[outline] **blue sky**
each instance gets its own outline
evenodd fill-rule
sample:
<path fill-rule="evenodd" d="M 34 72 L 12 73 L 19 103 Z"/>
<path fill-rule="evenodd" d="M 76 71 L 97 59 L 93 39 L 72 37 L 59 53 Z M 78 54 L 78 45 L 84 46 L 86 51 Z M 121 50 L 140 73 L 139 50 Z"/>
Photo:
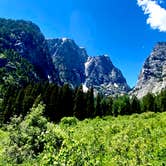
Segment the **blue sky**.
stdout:
<path fill-rule="evenodd" d="M 7 18 L 31 20 L 39 26 L 41 30 L 47 38 L 67 37 L 74 39 L 79 46 L 85 47 L 89 55 L 94 56 L 104 54 L 108 54 L 115 66 L 117 66 L 122 72 L 126 78 L 128 83 L 131 87 L 135 85 L 139 73 L 144 61 L 150 53 L 156 42 L 161 41 L 166 41 L 166 2 L 162 0 L 90 0 L 0 0 L 0 17 Z"/>

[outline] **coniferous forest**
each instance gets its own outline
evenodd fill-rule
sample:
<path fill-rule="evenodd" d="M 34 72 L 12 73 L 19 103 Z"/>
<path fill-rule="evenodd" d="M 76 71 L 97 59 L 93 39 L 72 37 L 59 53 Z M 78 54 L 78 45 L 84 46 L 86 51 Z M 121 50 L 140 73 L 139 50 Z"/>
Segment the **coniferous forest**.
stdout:
<path fill-rule="evenodd" d="M 32 83 L 34 84 L 29 84 L 24 87 L 20 88 L 16 88 L 15 86 L 10 86 L 6 89 L 6 93 L 4 95 L 3 101 L 1 105 L 1 122 L 5 123 L 9 122 L 11 118 L 15 115 L 17 116 L 21 116 L 25 117 L 34 104 L 36 106 L 41 102 L 46 106 L 45 110 L 44 115 L 49 121 L 54 122 L 58 122 L 64 117 L 71 117 L 73 116 L 80 120 L 83 120 L 87 118 L 93 118 L 97 116 L 102 117 L 109 115 L 113 116 L 124 115 L 130 115 L 136 113 L 140 114 L 146 112 L 164 112 L 166 109 L 166 91 L 163 91 L 157 95 L 152 95 L 154 94 L 149 93 L 140 100 L 138 100 L 136 96 L 130 97 L 126 95 L 119 96 L 115 97 L 106 97 L 102 95 L 98 94 L 97 96 L 94 96 L 93 88 L 90 89 L 84 94 L 82 86 L 75 89 L 70 88 L 67 84 L 61 87 L 54 84 L 44 83 Z"/>

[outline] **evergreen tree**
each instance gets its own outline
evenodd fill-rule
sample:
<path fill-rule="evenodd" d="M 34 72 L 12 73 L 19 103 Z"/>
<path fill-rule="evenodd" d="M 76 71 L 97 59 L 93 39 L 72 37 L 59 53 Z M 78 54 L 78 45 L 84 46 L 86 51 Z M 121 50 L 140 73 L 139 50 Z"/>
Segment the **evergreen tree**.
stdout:
<path fill-rule="evenodd" d="M 119 100 L 116 98 L 115 98 L 112 105 L 112 113 L 114 117 L 115 115 L 115 117 L 119 115 L 119 111 L 118 113 L 119 109 Z"/>
<path fill-rule="evenodd" d="M 113 115 L 112 111 L 113 99 L 112 97 L 108 97 L 104 100 L 106 100 L 106 110 L 105 115 Z"/>
<path fill-rule="evenodd" d="M 73 93 L 68 84 L 66 84 L 62 87 L 61 91 L 59 95 L 60 95 L 60 99 L 61 99 L 60 101 L 61 109 L 60 111 L 62 112 L 62 116 L 60 117 L 68 116 L 72 116 L 73 114 Z"/>
<path fill-rule="evenodd" d="M 101 94 L 98 94 L 96 98 L 95 111 L 95 116 L 100 116 L 100 118 L 103 114 L 101 104 L 102 98 Z"/>
<path fill-rule="evenodd" d="M 159 96 L 159 102 L 160 100 L 159 107 L 160 105 L 160 110 L 157 111 L 163 112 L 166 111 L 166 90 L 164 91 L 162 91 Z"/>
<path fill-rule="evenodd" d="M 76 90 L 74 98 L 74 102 L 73 111 L 74 116 L 81 120 L 83 120 L 85 118 L 86 114 L 86 107 L 84 106 L 86 106 L 83 90 L 81 85 L 77 90 L 76 88 Z"/>
<path fill-rule="evenodd" d="M 12 85 L 8 87 L 4 96 L 2 104 L 2 111 L 0 115 L 1 116 L 0 118 L 2 121 L 2 123 L 5 123 L 10 120 L 10 119 L 14 113 L 12 109 L 14 108 L 15 98 L 16 100 L 17 88 L 16 90 L 15 86 L 12 86 Z"/>
<path fill-rule="evenodd" d="M 155 105 L 155 101 L 153 95 L 150 93 L 147 94 L 147 95 L 142 98 L 142 112 L 147 112 L 148 111 L 155 112 L 155 107 L 156 109 Z"/>
<path fill-rule="evenodd" d="M 140 101 L 138 100 L 136 96 L 133 96 L 131 100 L 131 107 L 130 111 L 131 109 L 131 114 L 134 113 L 141 113 Z"/>
<path fill-rule="evenodd" d="M 22 103 L 23 105 L 24 94 L 25 96 L 24 92 L 24 88 L 21 88 L 18 93 L 15 101 L 15 110 L 14 111 L 15 115 L 20 115 L 22 110 L 23 110 L 23 106 Z"/>
<path fill-rule="evenodd" d="M 59 87 L 55 85 L 53 86 L 52 86 L 49 88 L 47 94 L 46 92 L 45 100 L 44 100 L 46 105 L 46 109 L 45 114 L 51 121 L 58 121 L 60 117 L 60 114 L 59 109 L 60 111 L 59 104 L 60 106 L 59 99 Z"/>
<path fill-rule="evenodd" d="M 90 88 L 85 95 L 86 97 L 85 101 L 86 99 L 86 117 L 89 118 L 93 117 L 94 115 L 94 93 L 93 88 Z"/>
<path fill-rule="evenodd" d="M 26 112 L 29 112 L 30 108 L 32 108 L 34 102 L 36 98 L 35 99 L 35 95 L 34 97 L 32 93 L 33 88 L 32 84 L 30 84 L 26 86 L 24 90 L 24 97 L 22 103 L 22 111 L 21 111 L 23 116 L 24 116 L 28 113 Z"/>

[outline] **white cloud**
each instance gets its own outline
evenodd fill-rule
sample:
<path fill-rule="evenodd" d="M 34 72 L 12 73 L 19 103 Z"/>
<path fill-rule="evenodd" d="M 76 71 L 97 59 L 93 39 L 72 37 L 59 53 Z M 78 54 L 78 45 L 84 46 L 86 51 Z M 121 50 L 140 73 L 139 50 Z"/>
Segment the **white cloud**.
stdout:
<path fill-rule="evenodd" d="M 160 3 L 162 3 L 162 1 L 152 0 L 137 0 L 138 7 L 139 6 L 140 6 L 144 12 L 144 14 L 148 15 L 147 22 L 151 27 L 151 28 L 156 29 L 157 29 L 162 32 L 166 32 L 166 9 L 162 8 L 159 4 Z"/>

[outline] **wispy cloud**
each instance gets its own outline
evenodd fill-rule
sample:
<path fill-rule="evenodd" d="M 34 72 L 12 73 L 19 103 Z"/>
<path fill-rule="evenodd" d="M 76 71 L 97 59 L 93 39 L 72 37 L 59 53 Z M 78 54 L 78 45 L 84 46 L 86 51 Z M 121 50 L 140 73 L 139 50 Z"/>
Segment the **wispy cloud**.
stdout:
<path fill-rule="evenodd" d="M 148 15 L 147 22 L 151 27 L 151 28 L 156 29 L 157 29 L 162 32 L 166 32 L 166 9 L 162 8 L 160 5 L 161 2 L 162 4 L 162 1 L 156 0 L 137 0 L 137 5 L 141 7 L 144 13 L 144 14 Z"/>

